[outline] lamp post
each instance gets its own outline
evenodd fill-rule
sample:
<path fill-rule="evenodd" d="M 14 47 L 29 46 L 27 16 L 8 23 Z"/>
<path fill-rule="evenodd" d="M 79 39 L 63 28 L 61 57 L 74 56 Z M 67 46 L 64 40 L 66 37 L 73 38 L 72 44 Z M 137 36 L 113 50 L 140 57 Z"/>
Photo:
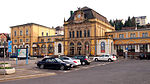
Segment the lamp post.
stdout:
<path fill-rule="evenodd" d="M 5 47 L 6 43 L 5 40 L 3 44 L 4 48 L 4 69 L 5 71 Z M 4 76 L 5 76 L 5 72 L 4 71 Z"/>
<path fill-rule="evenodd" d="M 25 48 L 25 42 L 23 42 L 23 48 Z"/>

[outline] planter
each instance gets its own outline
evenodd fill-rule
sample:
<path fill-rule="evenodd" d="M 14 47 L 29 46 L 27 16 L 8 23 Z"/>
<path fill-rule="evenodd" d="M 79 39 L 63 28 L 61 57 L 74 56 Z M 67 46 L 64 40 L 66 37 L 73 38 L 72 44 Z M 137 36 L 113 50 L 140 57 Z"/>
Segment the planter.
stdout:
<path fill-rule="evenodd" d="M 16 61 L 18 59 L 16 58 L 9 58 L 10 61 Z"/>
<path fill-rule="evenodd" d="M 7 64 L 9 63 L 5 64 L 5 67 L 11 67 L 11 64 Z M 4 67 L 4 64 L 0 64 L 0 67 Z"/>
<path fill-rule="evenodd" d="M 7 68 L 5 69 L 0 69 L 0 74 L 3 75 L 5 73 L 7 75 L 15 73 L 15 68 L 10 68 L 10 66 L 8 70 Z"/>

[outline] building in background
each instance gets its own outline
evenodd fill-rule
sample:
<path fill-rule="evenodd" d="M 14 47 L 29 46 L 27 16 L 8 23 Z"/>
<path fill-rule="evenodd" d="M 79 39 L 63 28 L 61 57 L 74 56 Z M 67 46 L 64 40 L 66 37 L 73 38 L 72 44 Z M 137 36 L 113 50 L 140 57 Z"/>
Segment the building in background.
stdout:
<path fill-rule="evenodd" d="M 141 29 L 138 29 L 134 30 L 136 29 L 128 30 L 124 30 L 109 32 L 106 33 L 106 35 L 112 37 L 113 39 L 114 45 L 114 49 L 117 53 L 115 54 L 118 54 L 120 56 L 125 56 L 125 52 L 127 51 L 128 52 L 128 56 L 139 56 L 140 53 L 147 54 L 149 54 L 150 52 L 150 28 L 145 28 Z"/>
<path fill-rule="evenodd" d="M 8 40 L 10 40 L 10 38 L 9 34 L 5 33 L 0 33 L 0 57 L 4 57 L 4 51 L 5 53 L 5 55 L 8 56 L 8 51 L 7 53 L 8 49 Z M 5 48 L 5 52 L 4 49 L 4 47 Z M 5 44 L 5 47 L 4 46 Z"/>
<path fill-rule="evenodd" d="M 64 27 L 58 26 L 54 29 L 56 29 L 56 35 L 64 35 Z"/>
<path fill-rule="evenodd" d="M 140 17 L 135 17 L 136 24 L 139 24 L 140 26 L 148 24 L 147 23 L 147 17 L 145 16 L 138 16 Z"/>
<path fill-rule="evenodd" d="M 39 24 L 32 23 L 28 23 L 26 24 L 25 24 L 14 26 L 11 27 L 11 32 L 12 48 L 12 52 L 15 53 L 17 47 L 18 48 L 28 48 L 29 52 L 29 55 L 33 55 L 33 47 L 37 47 L 33 45 L 34 42 L 38 42 L 39 35 L 40 36 L 50 36 L 55 35 L 55 31 L 56 32 L 54 28 L 50 28 Z"/>

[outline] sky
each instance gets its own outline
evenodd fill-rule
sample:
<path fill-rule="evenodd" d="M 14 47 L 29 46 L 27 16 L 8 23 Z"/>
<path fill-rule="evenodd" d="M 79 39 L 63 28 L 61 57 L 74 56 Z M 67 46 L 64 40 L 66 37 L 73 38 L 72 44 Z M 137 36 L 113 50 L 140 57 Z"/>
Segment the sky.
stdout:
<path fill-rule="evenodd" d="M 50 27 L 63 26 L 64 21 L 64 17 L 66 21 L 70 16 L 70 11 L 76 11 L 79 7 L 81 8 L 85 6 L 86 6 L 94 10 L 107 18 L 108 20 L 113 19 L 127 19 L 129 15 L 131 17 L 136 16 L 134 17 L 141 16 L 147 16 L 147 22 L 150 22 L 150 4 L 149 6 L 150 1 L 148 0 L 0 0 L 0 33 L 10 33 L 10 27 L 13 26 L 29 23 L 35 23 Z"/>

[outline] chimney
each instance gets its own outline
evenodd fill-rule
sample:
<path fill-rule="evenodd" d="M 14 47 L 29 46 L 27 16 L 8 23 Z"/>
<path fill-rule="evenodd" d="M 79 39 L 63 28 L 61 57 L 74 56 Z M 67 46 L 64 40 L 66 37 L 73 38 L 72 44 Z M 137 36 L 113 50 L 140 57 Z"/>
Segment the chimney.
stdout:
<path fill-rule="evenodd" d="M 70 16 L 72 16 L 73 15 L 73 11 L 70 11 Z"/>

